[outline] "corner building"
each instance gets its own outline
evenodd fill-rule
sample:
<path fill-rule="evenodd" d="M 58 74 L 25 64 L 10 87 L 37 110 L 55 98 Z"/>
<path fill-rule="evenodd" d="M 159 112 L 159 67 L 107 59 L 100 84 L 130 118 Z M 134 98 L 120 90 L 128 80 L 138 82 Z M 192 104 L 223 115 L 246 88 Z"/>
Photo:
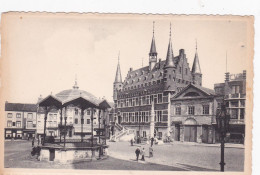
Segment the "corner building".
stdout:
<path fill-rule="evenodd" d="M 192 70 L 189 67 L 184 49 L 179 49 L 179 55 L 174 56 L 171 38 L 171 30 L 169 39 L 168 48 L 166 55 L 166 60 L 157 59 L 158 54 L 156 50 L 155 38 L 153 33 L 149 56 L 149 65 L 136 70 L 130 69 L 124 81 L 122 80 L 120 66 L 119 62 L 118 62 L 114 85 L 113 99 L 115 104 L 115 128 L 120 131 L 124 128 L 134 130 L 135 136 L 143 138 L 150 138 L 155 136 L 160 139 L 165 139 L 171 136 L 171 131 L 170 100 L 174 95 L 185 87 L 190 84 L 194 84 L 198 86 L 202 86 L 202 75 L 200 71 L 200 67 L 198 57 L 196 52 Z"/>

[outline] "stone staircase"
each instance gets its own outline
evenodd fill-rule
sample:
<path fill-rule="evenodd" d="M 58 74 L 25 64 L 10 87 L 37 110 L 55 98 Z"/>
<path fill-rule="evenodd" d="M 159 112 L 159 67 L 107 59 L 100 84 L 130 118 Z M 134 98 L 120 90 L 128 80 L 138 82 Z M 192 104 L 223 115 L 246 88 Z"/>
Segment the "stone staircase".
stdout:
<path fill-rule="evenodd" d="M 115 134 L 112 137 L 111 135 L 110 141 L 114 141 L 114 142 L 122 140 L 123 141 L 127 141 L 134 137 L 135 130 L 131 129 L 129 129 L 117 123 L 115 123 L 115 127 L 119 130 L 119 132 Z"/>

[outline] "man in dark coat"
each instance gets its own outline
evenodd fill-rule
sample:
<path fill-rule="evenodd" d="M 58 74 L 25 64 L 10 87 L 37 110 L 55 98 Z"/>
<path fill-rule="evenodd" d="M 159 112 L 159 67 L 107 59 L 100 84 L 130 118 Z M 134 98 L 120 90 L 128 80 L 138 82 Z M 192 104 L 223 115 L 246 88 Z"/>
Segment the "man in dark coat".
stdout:
<path fill-rule="evenodd" d="M 154 138 L 152 136 L 151 141 L 151 148 L 153 146 Z"/>
<path fill-rule="evenodd" d="M 136 157 L 137 162 L 138 161 L 140 152 L 140 149 L 138 147 L 135 151 Z"/>

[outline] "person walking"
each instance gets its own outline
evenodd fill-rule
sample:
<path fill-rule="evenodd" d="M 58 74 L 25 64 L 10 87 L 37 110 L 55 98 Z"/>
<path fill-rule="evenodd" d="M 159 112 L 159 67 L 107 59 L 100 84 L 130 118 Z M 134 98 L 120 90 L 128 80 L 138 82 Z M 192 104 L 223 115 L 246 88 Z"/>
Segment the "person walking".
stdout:
<path fill-rule="evenodd" d="M 32 147 L 34 147 L 34 138 L 32 138 Z"/>
<path fill-rule="evenodd" d="M 141 152 L 142 157 L 141 160 L 144 161 L 145 161 L 145 157 L 144 159 L 145 153 L 145 149 L 144 146 Z"/>
<path fill-rule="evenodd" d="M 137 146 L 137 149 L 135 151 L 136 157 L 137 162 L 138 161 L 140 152 L 140 150 Z"/>
<path fill-rule="evenodd" d="M 151 141 L 151 148 L 153 146 L 154 138 L 152 136 Z"/>

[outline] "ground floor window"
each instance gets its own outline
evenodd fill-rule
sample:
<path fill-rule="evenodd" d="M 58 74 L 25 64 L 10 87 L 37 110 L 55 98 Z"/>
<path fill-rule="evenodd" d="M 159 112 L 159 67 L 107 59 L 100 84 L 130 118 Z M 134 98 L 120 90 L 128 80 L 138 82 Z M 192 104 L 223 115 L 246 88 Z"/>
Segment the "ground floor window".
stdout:
<path fill-rule="evenodd" d="M 160 140 L 162 137 L 162 132 L 158 132 L 158 136 Z"/>
<path fill-rule="evenodd" d="M 147 138 L 146 137 L 146 131 L 143 131 L 143 137 Z"/>

